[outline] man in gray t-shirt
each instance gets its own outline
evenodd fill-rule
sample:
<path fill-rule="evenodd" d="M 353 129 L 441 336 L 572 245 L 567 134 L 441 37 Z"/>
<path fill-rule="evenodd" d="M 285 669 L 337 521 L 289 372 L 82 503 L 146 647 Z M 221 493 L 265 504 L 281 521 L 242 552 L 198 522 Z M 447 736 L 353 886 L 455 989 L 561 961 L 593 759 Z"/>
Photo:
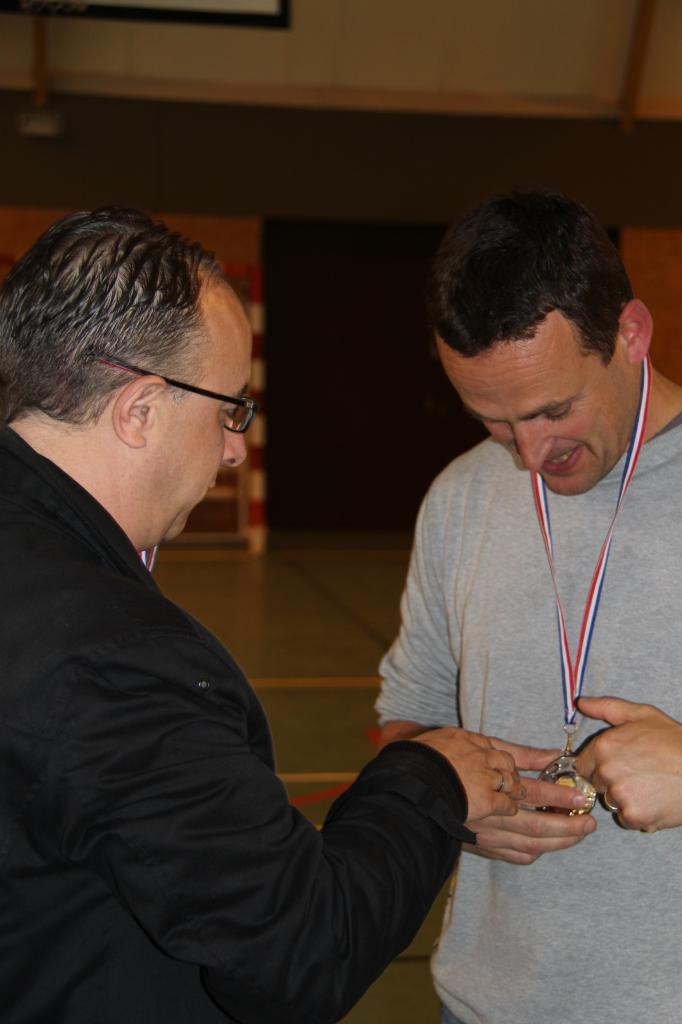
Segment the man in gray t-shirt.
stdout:
<path fill-rule="evenodd" d="M 487 819 L 460 867 L 456 899 L 450 903 L 433 967 L 445 1020 L 474 1024 L 536 1024 L 587 1019 L 604 1024 L 677 1020 L 682 996 L 678 926 L 682 916 L 682 782 L 681 587 L 680 502 L 682 498 L 682 389 L 648 367 L 651 315 L 633 293 L 618 254 L 588 210 L 557 193 L 532 192 L 494 198 L 449 230 L 436 259 L 429 292 L 429 310 L 443 367 L 467 409 L 484 423 L 493 437 L 451 464 L 432 486 L 420 513 L 402 612 L 402 631 L 381 665 L 385 683 L 378 704 L 385 742 L 432 725 L 455 724 L 523 743 L 560 746 L 567 717 L 580 725 L 578 769 L 602 795 L 592 815 L 566 817 L 529 807 L 507 821 Z M 624 472 L 633 476 L 615 526 L 606 576 L 593 582 L 596 595 L 584 632 L 584 694 L 562 682 L 556 595 L 545 549 L 550 548 L 571 660 L 576 660 L 586 603 L 602 546 L 619 502 Z M 544 539 L 538 523 L 546 506 L 551 525 Z"/>

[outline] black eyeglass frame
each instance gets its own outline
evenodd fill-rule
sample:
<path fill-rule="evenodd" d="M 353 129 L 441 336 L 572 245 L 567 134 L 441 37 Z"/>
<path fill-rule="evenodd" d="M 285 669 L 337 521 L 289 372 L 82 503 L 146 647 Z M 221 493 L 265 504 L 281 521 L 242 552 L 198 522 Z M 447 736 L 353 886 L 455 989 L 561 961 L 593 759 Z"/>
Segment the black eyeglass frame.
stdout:
<path fill-rule="evenodd" d="M 259 408 L 256 400 L 248 396 L 227 396 L 198 386 L 185 383 L 166 376 L 155 371 L 144 369 L 118 359 L 114 360 L 98 355 L 97 361 L 110 367 L 127 371 L 143 376 L 157 376 L 173 387 L 216 400 L 237 405 L 246 409 L 244 421 L 238 426 L 231 426 L 224 424 L 225 429 L 237 433 L 245 433 L 251 424 Z"/>

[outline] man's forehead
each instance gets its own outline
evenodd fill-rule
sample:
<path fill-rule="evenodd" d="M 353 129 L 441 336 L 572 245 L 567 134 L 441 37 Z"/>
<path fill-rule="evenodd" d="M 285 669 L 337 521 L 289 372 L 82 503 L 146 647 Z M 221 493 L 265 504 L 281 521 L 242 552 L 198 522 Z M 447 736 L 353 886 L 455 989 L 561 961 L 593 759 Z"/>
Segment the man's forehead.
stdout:
<path fill-rule="evenodd" d="M 226 283 L 218 282 L 209 284 L 202 289 L 200 303 L 203 325 L 207 332 L 219 339 L 225 339 L 228 343 L 232 340 L 242 341 L 251 338 L 251 325 L 241 302 L 232 289 Z"/>
<path fill-rule="evenodd" d="M 531 338 L 499 342 L 475 356 L 465 356 L 446 345 L 441 338 L 437 340 L 439 354 L 446 374 L 459 394 L 465 406 L 473 415 L 483 419 L 532 418 L 545 412 L 555 412 L 578 396 L 585 384 L 587 361 L 599 362 L 595 355 L 586 353 L 576 340 L 574 327 L 558 313 L 556 317 L 549 315 Z"/>
<path fill-rule="evenodd" d="M 249 321 L 241 301 L 229 283 L 220 279 L 213 278 L 207 280 L 202 286 L 200 294 L 200 305 L 204 317 L 218 317 L 232 319 L 242 329 L 249 329 Z"/>
<path fill-rule="evenodd" d="M 454 374 L 463 378 L 476 377 L 484 380 L 487 375 L 494 377 L 502 373 L 513 373 L 544 364 L 563 363 L 595 356 L 581 344 L 579 333 L 574 324 L 557 311 L 553 311 L 539 323 L 534 332 L 522 338 L 496 340 L 491 346 L 473 355 L 464 355 L 446 343 L 440 336 L 436 334 L 437 351 L 448 375 Z"/>
<path fill-rule="evenodd" d="M 528 343 L 537 340 L 550 345 L 558 342 L 584 352 L 580 331 L 576 324 L 565 316 L 557 309 L 548 312 L 544 317 L 522 334 L 511 337 L 499 336 L 486 347 L 472 355 L 464 355 L 448 343 L 435 331 L 435 339 L 439 353 L 449 352 L 465 361 L 483 360 L 501 353 L 513 354 L 522 351 Z"/>
<path fill-rule="evenodd" d="M 230 394 L 236 394 L 245 388 L 249 378 L 251 353 L 251 328 L 241 303 L 231 288 L 223 282 L 208 282 L 201 291 L 202 328 L 199 341 L 204 376 L 211 379 L 219 390 L 230 390 Z"/>

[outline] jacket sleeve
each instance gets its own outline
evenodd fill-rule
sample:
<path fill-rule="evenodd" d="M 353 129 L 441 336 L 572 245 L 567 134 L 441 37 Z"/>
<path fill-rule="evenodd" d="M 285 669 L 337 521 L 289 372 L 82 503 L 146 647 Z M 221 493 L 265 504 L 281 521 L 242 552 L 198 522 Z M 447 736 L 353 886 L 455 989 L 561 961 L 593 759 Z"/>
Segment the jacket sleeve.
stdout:
<path fill-rule="evenodd" d="M 161 650 L 147 645 L 110 653 L 105 672 L 85 665 L 76 677 L 59 753 L 52 770 L 54 821 L 63 855 L 97 873 L 157 946 L 171 956 L 202 968 L 206 990 L 229 1017 L 245 1024 L 324 1023 L 340 1019 L 389 962 L 409 943 L 454 864 L 461 840 L 474 838 L 463 826 L 467 801 L 455 772 L 441 755 L 417 743 L 394 743 L 365 768 L 354 785 L 334 804 L 320 832 L 290 805 L 280 781 L 252 746 L 251 728 L 260 711 L 253 694 L 231 666 L 201 644 L 166 640 Z"/>

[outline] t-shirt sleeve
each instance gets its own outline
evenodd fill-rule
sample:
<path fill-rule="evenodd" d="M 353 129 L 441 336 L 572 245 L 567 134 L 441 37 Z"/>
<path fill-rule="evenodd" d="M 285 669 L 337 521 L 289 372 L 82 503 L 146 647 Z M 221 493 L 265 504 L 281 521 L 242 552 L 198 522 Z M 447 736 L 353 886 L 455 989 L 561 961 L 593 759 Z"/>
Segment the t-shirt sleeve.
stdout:
<path fill-rule="evenodd" d="M 381 692 L 376 704 L 381 724 L 393 720 L 415 721 L 427 726 L 458 725 L 456 695 L 459 648 L 459 633 L 452 600 L 448 600 L 448 589 L 454 589 L 454 565 L 457 555 L 458 539 L 453 528 L 453 513 L 447 498 L 447 491 L 442 480 L 436 483 L 427 496 L 419 513 L 406 585 L 401 602 L 401 626 L 399 635 L 382 661 L 379 670 L 383 680 Z"/>

